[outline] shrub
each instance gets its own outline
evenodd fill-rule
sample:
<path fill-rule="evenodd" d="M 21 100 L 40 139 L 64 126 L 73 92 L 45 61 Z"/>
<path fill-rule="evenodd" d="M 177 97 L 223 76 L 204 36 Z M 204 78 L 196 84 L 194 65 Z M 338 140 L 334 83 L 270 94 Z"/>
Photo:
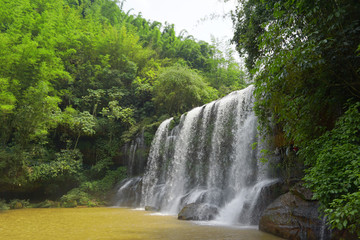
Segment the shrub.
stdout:
<path fill-rule="evenodd" d="M 49 200 L 45 200 L 45 201 L 35 204 L 32 205 L 32 207 L 37 208 L 57 208 L 61 206 L 60 203 L 61 202 L 56 202 Z"/>
<path fill-rule="evenodd" d="M 7 204 L 5 200 L 0 200 L 0 212 L 2 210 L 6 210 L 10 209 L 9 205 Z"/>
<path fill-rule="evenodd" d="M 338 120 L 334 129 L 326 133 L 322 136 L 309 143 L 307 147 L 300 153 L 305 160 L 309 168 L 305 177 L 308 185 L 314 192 L 314 197 L 320 201 L 323 209 L 328 218 L 329 222 L 333 228 L 343 229 L 347 229 L 351 232 L 360 235 L 360 167 L 360 102 L 350 106 L 344 115 Z"/>
<path fill-rule="evenodd" d="M 63 207 L 67 207 L 71 208 L 72 207 L 76 207 L 79 205 L 86 206 L 91 200 L 91 196 L 87 193 L 78 188 L 73 188 L 75 189 L 70 190 L 67 194 L 62 196 L 60 200 L 61 200 L 61 204 Z"/>
<path fill-rule="evenodd" d="M 9 205 L 10 209 L 20 209 L 28 207 L 30 205 L 29 200 L 24 200 L 14 199 L 10 201 Z"/>

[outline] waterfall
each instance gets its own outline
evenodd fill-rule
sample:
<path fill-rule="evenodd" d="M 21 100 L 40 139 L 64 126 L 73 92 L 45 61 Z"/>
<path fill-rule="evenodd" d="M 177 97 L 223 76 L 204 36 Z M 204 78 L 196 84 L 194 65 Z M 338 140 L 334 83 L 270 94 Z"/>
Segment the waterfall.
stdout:
<path fill-rule="evenodd" d="M 122 206 L 135 207 L 139 206 L 141 199 L 141 190 L 140 192 L 141 186 L 141 182 L 142 178 L 140 177 L 134 177 L 132 178 L 123 180 L 120 184 L 120 186 L 116 194 L 116 206 Z"/>
<path fill-rule="evenodd" d="M 258 161 L 262 145 L 257 130 L 257 119 L 253 110 L 253 85 L 245 89 L 231 93 L 223 98 L 192 110 L 182 116 L 178 125 L 171 129 L 173 119 L 169 119 L 163 122 L 159 127 L 152 143 L 148 159 L 147 168 L 142 180 L 142 192 L 141 205 L 154 207 L 165 213 L 176 214 L 187 204 L 194 203 L 203 203 L 215 206 L 219 209 L 219 215 L 216 220 L 224 222 L 237 223 L 247 225 L 257 223 L 255 207 L 259 197 L 262 187 L 270 184 L 274 181 L 268 178 L 267 167 Z M 254 151 L 251 145 L 255 142 L 260 143 Z"/>
<path fill-rule="evenodd" d="M 136 176 L 142 174 L 143 174 L 145 168 L 146 162 L 146 146 L 144 138 L 144 129 L 142 129 L 138 135 L 137 134 L 136 138 L 129 143 L 125 144 L 123 148 L 122 149 L 123 154 L 124 162 L 127 166 L 127 172 L 128 176 Z"/>

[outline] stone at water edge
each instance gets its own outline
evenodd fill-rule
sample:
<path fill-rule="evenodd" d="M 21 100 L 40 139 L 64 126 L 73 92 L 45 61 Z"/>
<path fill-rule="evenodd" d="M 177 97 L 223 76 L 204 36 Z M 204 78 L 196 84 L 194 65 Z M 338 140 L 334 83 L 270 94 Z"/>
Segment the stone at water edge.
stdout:
<path fill-rule="evenodd" d="M 303 240 L 316 240 L 321 239 L 321 235 L 324 239 L 330 239 L 330 231 L 325 228 L 319 214 L 318 209 L 319 205 L 318 202 L 305 200 L 298 196 L 290 192 L 288 192 L 278 198 L 271 204 L 267 208 L 260 219 L 259 228 L 262 231 L 273 234 L 286 239 Z"/>
<path fill-rule="evenodd" d="M 178 217 L 179 220 L 193 220 L 204 221 L 213 220 L 218 213 L 218 208 L 215 206 L 209 204 L 197 203 L 192 203 L 183 207 L 183 209 L 179 212 Z"/>

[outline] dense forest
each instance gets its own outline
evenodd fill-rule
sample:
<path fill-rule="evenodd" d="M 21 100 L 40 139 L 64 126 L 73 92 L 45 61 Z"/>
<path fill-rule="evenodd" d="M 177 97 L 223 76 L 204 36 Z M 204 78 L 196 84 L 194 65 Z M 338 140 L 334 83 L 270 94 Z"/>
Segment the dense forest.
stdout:
<path fill-rule="evenodd" d="M 253 77 L 256 88 L 256 111 L 262 123 L 263 131 L 273 131 L 274 124 L 279 145 L 293 145 L 299 148 L 299 156 L 306 166 L 305 179 L 309 188 L 313 190 L 315 199 L 319 200 L 330 225 L 341 230 L 347 229 L 360 235 L 360 75 L 360 2 L 356 0 L 267 0 L 240 0 L 238 8 L 233 14 L 235 30 L 233 40 L 239 53 L 246 57 L 246 65 Z"/>
<path fill-rule="evenodd" d="M 145 129 L 145 138 L 149 145 L 158 125 L 161 121 L 213 100 L 245 85 L 244 79 L 245 75 L 233 58 L 231 50 L 227 50 L 223 53 L 212 44 L 197 40 L 183 31 L 176 35 L 173 25 L 146 20 L 140 14 L 136 15 L 122 11 L 122 2 L 111 0 L 0 0 L 0 134 L 0 197 L 8 200 L 17 198 L 41 201 L 45 199 L 61 200 L 63 206 L 86 205 L 96 205 L 102 202 L 106 193 L 122 178 L 126 177 L 126 171 L 120 158 L 122 145 L 131 140 L 141 129 Z M 28 204 L 23 200 L 22 205 Z"/>
<path fill-rule="evenodd" d="M 144 129 L 145 140 L 149 145 L 160 122 L 171 116 L 177 116 L 195 107 L 216 99 L 232 91 L 245 87 L 245 74 L 232 56 L 231 50 L 221 52 L 214 43 L 198 41 L 184 31 L 176 34 L 174 26 L 144 19 L 141 15 L 122 11 L 122 1 L 110 0 L 0 0 L 0 199 L 0 208 L 14 207 L 28 204 L 26 200 L 8 201 L 17 198 L 41 202 L 47 199 L 58 200 L 63 207 L 81 205 L 95 206 L 104 203 L 107 194 L 119 180 L 126 177 L 126 170 L 121 159 L 121 147 Z M 276 137 L 278 146 L 297 146 L 299 159 L 305 164 L 304 180 L 321 204 L 321 209 L 331 226 L 341 230 L 345 229 L 360 236 L 360 10 L 360 1 L 353 0 L 238 0 L 238 7 L 232 14 L 234 29 L 233 43 L 245 61 L 249 76 L 255 87 L 255 110 L 261 124 L 261 130 Z M 56 204 L 48 200 L 45 205 Z"/>

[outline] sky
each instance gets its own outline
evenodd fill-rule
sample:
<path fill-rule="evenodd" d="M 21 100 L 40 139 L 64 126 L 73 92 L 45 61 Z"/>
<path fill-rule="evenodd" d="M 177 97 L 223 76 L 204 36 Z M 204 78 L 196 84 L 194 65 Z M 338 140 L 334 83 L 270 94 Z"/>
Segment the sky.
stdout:
<path fill-rule="evenodd" d="M 131 9 L 131 13 L 136 15 L 140 12 L 145 19 L 165 23 L 174 24 L 177 36 L 184 29 L 197 40 L 202 40 L 211 43 L 211 36 L 213 36 L 217 39 L 222 41 L 231 40 L 233 31 L 232 28 L 232 22 L 230 16 L 225 19 L 222 16 L 230 12 L 231 9 L 235 9 L 235 4 L 236 0 L 231 0 L 225 4 L 223 0 L 126 0 L 123 6 L 123 10 L 127 11 Z M 210 16 L 216 15 L 220 16 L 215 19 Z"/>

